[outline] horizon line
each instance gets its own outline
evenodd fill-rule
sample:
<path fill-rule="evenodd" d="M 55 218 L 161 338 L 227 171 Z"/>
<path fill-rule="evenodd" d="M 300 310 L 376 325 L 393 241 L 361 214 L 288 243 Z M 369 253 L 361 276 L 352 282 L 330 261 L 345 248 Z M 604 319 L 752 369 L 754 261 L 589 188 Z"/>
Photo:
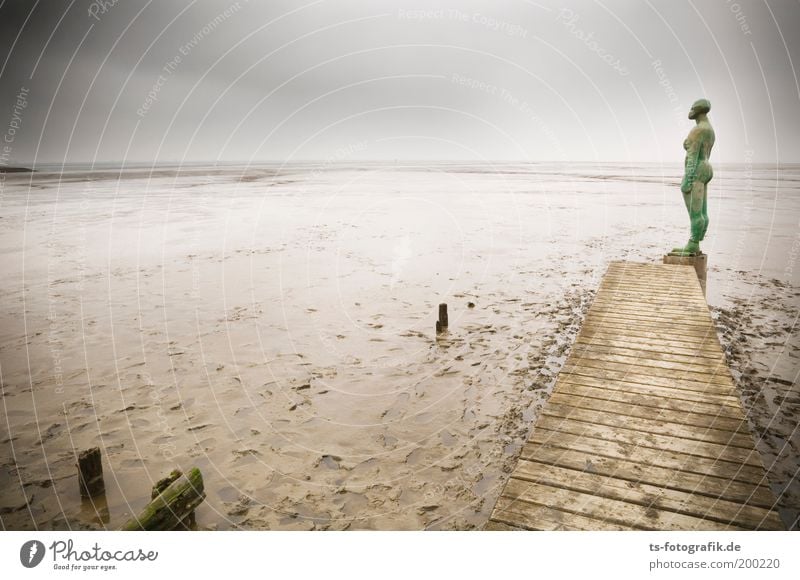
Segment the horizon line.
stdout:
<path fill-rule="evenodd" d="M 263 164 L 277 165 L 306 164 L 315 164 L 332 166 L 363 163 L 368 164 L 390 164 L 394 165 L 431 163 L 432 164 L 556 164 L 642 164 L 683 165 L 683 159 L 677 159 L 673 161 L 665 160 L 554 160 L 495 159 L 476 160 L 458 159 L 324 159 L 309 158 L 288 160 L 273 159 L 253 160 L 170 160 L 156 161 L 152 160 L 54 161 L 16 161 L 12 163 L 0 163 L 0 169 L 16 169 L 33 170 L 37 167 L 46 166 L 100 166 L 125 168 L 127 166 L 169 166 L 196 165 L 257 166 Z M 756 162 L 744 161 L 717 161 L 718 165 L 739 164 L 749 164 L 753 166 L 775 166 L 800 164 L 800 160 L 788 161 L 764 161 Z"/>

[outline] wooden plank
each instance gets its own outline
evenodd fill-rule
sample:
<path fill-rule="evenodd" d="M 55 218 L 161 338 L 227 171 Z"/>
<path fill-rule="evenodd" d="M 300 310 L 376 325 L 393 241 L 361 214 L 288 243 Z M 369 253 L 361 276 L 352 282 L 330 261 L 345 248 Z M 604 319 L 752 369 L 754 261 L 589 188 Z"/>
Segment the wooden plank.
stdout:
<path fill-rule="evenodd" d="M 598 348 L 578 343 L 574 345 L 571 352 L 578 357 L 585 357 L 600 360 L 643 366 L 701 373 L 717 373 L 728 372 L 726 361 L 721 357 L 715 360 L 705 358 L 701 359 L 670 354 L 665 355 L 649 352 L 643 354 L 621 349 Z"/>
<path fill-rule="evenodd" d="M 580 337 L 590 338 L 595 337 L 606 338 L 614 340 L 637 341 L 653 341 L 653 344 L 678 344 L 685 348 L 712 349 L 721 351 L 717 334 L 704 336 L 699 341 L 697 337 L 687 337 L 683 336 L 673 337 L 668 337 L 658 332 L 645 331 L 630 327 L 622 329 L 609 327 L 603 328 L 601 324 L 590 327 L 583 326 L 579 334 Z"/>
<path fill-rule="evenodd" d="M 703 311 L 684 307 L 680 308 L 676 307 L 654 314 L 655 305 L 643 303 L 639 304 L 629 303 L 624 307 L 617 305 L 608 305 L 601 302 L 595 306 L 593 302 L 592 309 L 586 315 L 608 317 L 642 319 L 649 321 L 669 323 L 684 321 L 696 324 L 701 323 L 710 326 L 715 326 L 712 320 L 701 320 L 708 315 L 708 310 Z"/>
<path fill-rule="evenodd" d="M 596 474 L 539 463 L 521 460 L 519 467 L 515 470 L 514 477 L 523 480 L 633 503 L 649 508 L 670 511 L 727 524 L 731 523 L 751 529 L 782 529 L 782 524 L 773 510 L 755 506 L 750 506 L 722 499 L 716 499 L 688 492 L 661 487 L 639 482 L 632 482 L 608 476 Z"/>
<path fill-rule="evenodd" d="M 522 531 L 526 529 L 512 525 L 507 524 L 500 521 L 491 520 L 487 522 L 483 529 L 485 531 Z"/>
<path fill-rule="evenodd" d="M 656 262 L 642 262 L 626 260 L 616 260 L 609 263 L 608 270 L 611 271 L 645 271 L 649 273 L 656 272 L 663 270 L 669 274 L 682 275 L 687 272 L 694 272 L 692 266 L 684 265 L 673 265 Z"/>
<path fill-rule="evenodd" d="M 650 431 L 647 426 L 657 427 L 662 423 L 669 423 L 666 427 L 674 436 L 687 437 L 681 433 L 700 434 L 713 431 L 722 438 L 727 439 L 733 432 L 742 435 L 739 443 L 743 443 L 743 447 L 752 448 L 753 444 L 748 425 L 744 417 L 734 418 L 717 415 L 692 412 L 688 410 L 678 411 L 652 406 L 644 406 L 618 401 L 608 401 L 591 398 L 586 398 L 556 391 L 549 399 L 548 406 L 553 405 L 552 414 L 560 416 L 566 412 L 577 418 L 581 416 L 591 418 L 592 414 L 620 416 L 621 427 Z"/>
<path fill-rule="evenodd" d="M 706 402 L 710 404 L 728 407 L 732 409 L 738 409 L 741 414 L 741 408 L 739 400 L 734 396 L 718 393 L 654 385 L 646 385 L 624 381 L 612 381 L 601 378 L 576 374 L 560 373 L 557 380 L 557 384 L 565 384 L 596 388 L 609 392 L 609 397 L 618 392 L 635 394 L 640 393 L 674 400 L 678 405 L 687 402 Z"/>
<path fill-rule="evenodd" d="M 718 340 L 717 336 L 715 331 L 696 331 L 674 328 L 667 328 L 662 325 L 642 325 L 623 320 L 611 320 L 599 321 L 588 319 L 583 323 L 588 332 L 614 332 L 620 335 L 643 336 L 650 334 L 663 339 L 693 343 L 702 342 L 706 340 Z"/>
<path fill-rule="evenodd" d="M 669 306 L 681 307 L 682 306 L 690 308 L 698 309 L 704 306 L 707 308 L 707 304 L 704 299 L 693 297 L 682 296 L 669 293 L 663 293 L 654 292 L 650 290 L 644 291 L 640 289 L 626 288 L 625 286 L 601 285 L 598 291 L 602 297 L 602 299 L 616 302 L 637 301 L 648 301 Z"/>
<path fill-rule="evenodd" d="M 745 465 L 736 465 L 729 462 L 705 459 L 697 456 L 670 452 L 665 450 L 656 450 L 582 436 L 576 436 L 560 432 L 554 435 L 553 432 L 535 429 L 532 437 L 523 449 L 522 457 L 528 457 L 528 445 L 548 446 L 552 448 L 565 448 L 614 459 L 622 459 L 638 463 L 646 468 L 654 466 L 702 475 L 707 474 L 756 486 L 767 483 L 764 470 Z"/>
<path fill-rule="evenodd" d="M 623 525 L 611 523 L 560 510 L 553 507 L 529 503 L 501 495 L 496 504 L 492 515 L 491 520 L 528 530 L 549 531 L 588 531 L 597 530 L 602 531 L 627 529 Z"/>
<path fill-rule="evenodd" d="M 643 506 L 596 495 L 531 482 L 519 479 L 512 475 L 503 493 L 503 497 L 542 506 L 549 506 L 563 511 L 580 515 L 596 520 L 630 526 L 648 530 L 736 530 L 745 529 L 735 525 L 723 524 L 690 516 Z"/>
<path fill-rule="evenodd" d="M 592 306 L 601 309 L 614 310 L 622 314 L 629 311 L 637 312 L 641 315 L 650 312 L 658 312 L 663 315 L 672 314 L 683 316 L 702 316 L 709 312 L 707 303 L 687 303 L 683 300 L 668 301 L 662 298 L 652 298 L 637 294 L 619 294 L 613 297 L 606 294 L 599 294 L 592 302 Z"/>
<path fill-rule="evenodd" d="M 783 529 L 766 474 L 741 406 L 710 312 L 693 267 L 615 262 L 610 265 L 549 397 L 491 516 L 492 529 L 651 529 L 658 530 L 749 529 Z"/>
<path fill-rule="evenodd" d="M 673 350 L 669 352 L 655 348 L 647 348 L 643 345 L 636 347 L 617 346 L 576 340 L 572 352 L 578 352 L 597 353 L 616 356 L 623 356 L 649 360 L 682 364 L 706 365 L 723 364 L 727 369 L 727 361 L 721 353 L 695 353 L 687 354 Z"/>
<path fill-rule="evenodd" d="M 562 368 L 560 375 L 574 375 L 609 381 L 626 382 L 650 386 L 657 386 L 712 394 L 725 395 L 733 399 L 737 399 L 732 382 L 724 383 L 693 379 L 658 376 L 654 374 L 644 374 L 639 372 L 620 370 L 613 370 L 602 366 L 592 367 L 587 364 L 575 365 L 569 359 Z"/>
<path fill-rule="evenodd" d="M 685 313 L 681 315 L 658 315 L 654 313 L 640 310 L 636 312 L 630 310 L 618 309 L 606 309 L 593 307 L 590 316 L 587 316 L 587 321 L 597 319 L 606 320 L 617 319 L 638 324 L 651 324 L 663 327 L 677 326 L 692 329 L 700 328 L 706 331 L 711 329 L 716 333 L 716 328 L 710 320 L 704 320 L 698 315 L 690 315 Z"/>
<path fill-rule="evenodd" d="M 630 319 L 636 321 L 663 323 L 667 325 L 679 323 L 691 325 L 700 325 L 704 327 L 714 327 L 713 322 L 708 315 L 708 311 L 690 310 L 683 308 L 679 313 L 676 309 L 668 312 L 656 313 L 653 306 L 648 307 L 644 305 L 628 306 L 606 306 L 601 303 L 593 306 L 587 315 L 602 318 L 611 318 Z"/>
<path fill-rule="evenodd" d="M 626 480 L 635 483 L 642 483 L 674 489 L 739 503 L 772 509 L 775 504 L 775 497 L 765 485 L 758 485 L 732 480 L 707 473 L 698 473 L 676 470 L 655 465 L 645 465 L 623 458 L 609 457 L 579 450 L 562 448 L 551 445 L 542 445 L 530 443 L 524 447 L 521 459 L 549 464 L 577 470 L 600 474 Z"/>
<path fill-rule="evenodd" d="M 630 278 L 626 277 L 620 277 L 606 280 L 600 284 L 600 289 L 606 294 L 630 293 L 644 295 L 653 298 L 660 298 L 674 300 L 682 300 L 688 303 L 696 305 L 701 304 L 701 300 L 693 289 L 684 288 L 680 288 L 680 284 L 675 285 L 665 284 L 657 284 L 649 281 L 635 282 Z"/>
<path fill-rule="evenodd" d="M 694 271 L 666 270 L 660 271 L 647 268 L 640 269 L 636 268 L 627 269 L 613 268 L 609 268 L 603 278 L 603 281 L 620 278 L 625 279 L 630 278 L 637 281 L 650 282 L 655 284 L 668 285 L 668 284 L 679 285 L 681 289 L 689 290 L 698 285 L 697 277 Z"/>
<path fill-rule="evenodd" d="M 690 398 L 679 398 L 675 396 L 675 390 L 661 389 L 654 387 L 647 388 L 629 384 L 625 385 L 606 383 L 600 387 L 571 382 L 559 378 L 556 387 L 556 393 L 601 400 L 622 402 L 647 407 L 652 407 L 671 410 L 679 412 L 687 409 L 691 412 L 728 417 L 735 419 L 740 419 L 744 418 L 737 401 L 723 402 L 711 402 L 707 396 L 696 396 L 694 400 Z"/>
<path fill-rule="evenodd" d="M 699 305 L 703 302 L 692 289 L 685 289 L 679 288 L 679 285 L 668 285 L 654 284 L 647 282 L 635 283 L 629 278 L 616 278 L 616 279 L 604 281 L 600 286 L 600 290 L 605 294 L 618 295 L 625 293 L 638 294 L 657 299 L 671 300 L 675 301 L 680 300 L 693 305 Z"/>
<path fill-rule="evenodd" d="M 601 287 L 598 290 L 596 297 L 598 304 L 608 303 L 612 304 L 639 304 L 655 306 L 661 306 L 678 310 L 683 311 L 690 309 L 694 311 L 708 311 L 708 306 L 704 299 L 695 298 L 687 299 L 679 297 L 667 296 L 655 296 L 649 293 L 644 293 L 640 291 L 627 290 L 622 287 L 615 288 Z"/>
<path fill-rule="evenodd" d="M 646 315 L 654 315 L 658 317 L 664 317 L 675 316 L 679 318 L 690 317 L 703 317 L 709 312 L 708 305 L 682 304 L 664 304 L 656 300 L 642 298 L 611 301 L 602 296 L 598 299 L 593 300 L 592 307 L 594 311 L 614 311 L 620 314 L 625 314 L 629 313 L 641 316 Z"/>
<path fill-rule="evenodd" d="M 640 331 L 655 332 L 669 336 L 677 336 L 687 338 L 693 338 L 716 337 L 716 329 L 712 324 L 694 325 L 681 322 L 667 323 L 655 321 L 635 320 L 623 315 L 605 314 L 587 316 L 584 324 L 589 327 L 597 326 L 615 328 L 624 331 L 629 328 Z"/>
<path fill-rule="evenodd" d="M 732 388 L 732 381 L 727 369 L 710 370 L 706 372 L 691 370 L 677 370 L 636 363 L 628 363 L 616 361 L 605 360 L 586 355 L 576 355 L 572 361 L 574 365 L 587 369 L 596 369 L 591 372 L 605 371 L 622 372 L 630 371 L 629 374 L 642 374 L 656 378 L 680 381 L 692 381 Z"/>
<path fill-rule="evenodd" d="M 646 419 L 623 414 L 577 407 L 552 403 L 548 403 L 542 411 L 543 415 L 592 423 L 609 428 L 628 428 L 647 433 L 652 433 L 662 435 L 672 435 L 693 441 L 700 441 L 744 448 L 749 448 L 753 446 L 753 442 L 749 435 L 738 432 L 693 426 L 655 419 Z"/>
<path fill-rule="evenodd" d="M 689 308 L 673 306 L 666 307 L 657 305 L 653 303 L 626 301 L 625 304 L 611 303 L 604 300 L 597 303 L 592 302 L 593 314 L 615 314 L 619 316 L 629 316 L 637 319 L 678 321 L 683 320 L 696 322 L 708 314 L 708 310 L 694 307 Z"/>
<path fill-rule="evenodd" d="M 681 356 L 689 356 L 699 358 L 708 358 L 713 360 L 724 359 L 724 355 L 721 350 L 712 346 L 703 349 L 687 347 L 684 343 L 665 341 L 651 341 L 627 337 L 622 340 L 618 337 L 612 338 L 605 338 L 601 336 L 589 336 L 585 334 L 579 334 L 574 343 L 601 348 L 628 350 L 639 352 L 652 352 L 656 354 L 671 354 Z"/>
<path fill-rule="evenodd" d="M 622 271 L 613 269 L 609 269 L 601 282 L 610 282 L 616 280 L 622 280 L 626 282 L 651 285 L 669 288 L 684 292 L 691 292 L 695 290 L 699 287 L 699 283 L 694 272 L 663 271 L 659 272 L 647 269 Z"/>
<path fill-rule="evenodd" d="M 621 260 L 609 263 L 608 274 L 621 272 L 626 273 L 637 273 L 637 275 L 646 275 L 666 277 L 676 277 L 681 276 L 687 279 L 690 274 L 694 275 L 693 267 L 684 265 L 680 266 L 652 263 L 645 263 Z"/>
<path fill-rule="evenodd" d="M 593 302 L 591 308 L 592 316 L 613 316 L 630 318 L 638 320 L 656 321 L 668 323 L 683 322 L 690 324 L 714 325 L 708 314 L 708 310 L 702 310 L 698 308 L 682 308 L 674 307 L 667 310 L 661 310 L 655 305 L 630 304 L 626 302 L 622 304 L 617 303 L 612 305 L 602 302 Z"/>
<path fill-rule="evenodd" d="M 549 440 L 555 440 L 557 433 L 566 433 L 572 435 L 610 441 L 627 445 L 699 456 L 718 461 L 728 461 L 738 465 L 744 463 L 759 468 L 764 468 L 757 450 L 736 447 L 673 436 L 642 432 L 634 429 L 612 428 L 575 419 L 544 415 L 538 419 L 536 429 L 555 433 L 547 436 Z"/>
<path fill-rule="evenodd" d="M 667 271 L 659 272 L 647 270 L 634 270 L 622 271 L 613 269 L 609 269 L 603 278 L 601 283 L 606 283 L 616 280 L 620 280 L 665 287 L 670 288 L 674 288 L 678 291 L 690 292 L 698 286 L 698 282 L 694 272 L 687 272 Z M 694 275 L 694 281 L 690 278 Z"/>
<path fill-rule="evenodd" d="M 518 526 L 512 525 L 507 524 L 497 520 L 490 519 L 483 527 L 483 531 L 524 531 L 527 529 Z"/>
<path fill-rule="evenodd" d="M 684 313 L 691 311 L 699 313 L 708 310 L 707 304 L 701 299 L 667 293 L 660 293 L 649 289 L 645 290 L 625 289 L 618 287 L 602 287 L 597 291 L 601 292 L 601 299 L 597 307 L 606 306 L 612 307 L 622 305 L 639 305 L 652 308 L 659 306 Z M 643 309 L 643 313 L 648 311 Z"/>

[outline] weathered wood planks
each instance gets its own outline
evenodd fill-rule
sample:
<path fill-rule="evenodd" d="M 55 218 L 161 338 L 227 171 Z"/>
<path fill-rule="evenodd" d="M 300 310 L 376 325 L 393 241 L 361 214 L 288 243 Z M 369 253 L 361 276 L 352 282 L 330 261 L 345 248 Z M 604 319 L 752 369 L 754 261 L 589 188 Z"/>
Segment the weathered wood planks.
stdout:
<path fill-rule="evenodd" d="M 610 265 L 554 389 L 492 513 L 486 530 L 729 530 L 784 529 L 730 375 L 700 284 L 692 266 L 615 262 Z"/>

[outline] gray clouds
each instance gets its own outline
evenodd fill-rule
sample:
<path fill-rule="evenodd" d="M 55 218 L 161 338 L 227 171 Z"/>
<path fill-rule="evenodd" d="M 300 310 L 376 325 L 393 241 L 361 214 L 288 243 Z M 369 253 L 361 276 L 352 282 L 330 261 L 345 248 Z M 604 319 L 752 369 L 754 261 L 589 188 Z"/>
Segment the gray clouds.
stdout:
<path fill-rule="evenodd" d="M 461 1 L 412 3 L 392 1 L 151 2 L 126 0 L 115 4 L 77 0 L 71 3 L 5 1 L 0 8 L 0 58 L 6 61 L 0 85 L 0 119 L 10 119 L 20 87 L 29 89 L 28 103 L 11 155 L 16 162 L 156 161 L 325 159 L 357 143 L 359 159 L 480 159 L 640 161 L 681 162 L 681 143 L 691 124 L 685 115 L 691 102 L 703 95 L 712 101 L 711 118 L 717 132 L 716 162 L 741 162 L 753 152 L 755 162 L 800 161 L 800 93 L 793 64 L 800 63 L 800 11 L 796 2 L 575 1 L 570 3 Z"/>

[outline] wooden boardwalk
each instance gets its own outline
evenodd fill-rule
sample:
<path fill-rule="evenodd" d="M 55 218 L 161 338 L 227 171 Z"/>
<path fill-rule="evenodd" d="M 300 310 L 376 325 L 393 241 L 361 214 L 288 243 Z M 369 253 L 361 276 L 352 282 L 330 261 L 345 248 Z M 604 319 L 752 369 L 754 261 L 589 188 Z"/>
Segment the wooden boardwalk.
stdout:
<path fill-rule="evenodd" d="M 746 421 L 694 269 L 686 266 L 615 262 L 610 265 L 558 380 L 491 515 L 487 530 L 527 529 L 544 530 L 696 530 L 785 529 L 775 510 L 775 500 Z"/>

